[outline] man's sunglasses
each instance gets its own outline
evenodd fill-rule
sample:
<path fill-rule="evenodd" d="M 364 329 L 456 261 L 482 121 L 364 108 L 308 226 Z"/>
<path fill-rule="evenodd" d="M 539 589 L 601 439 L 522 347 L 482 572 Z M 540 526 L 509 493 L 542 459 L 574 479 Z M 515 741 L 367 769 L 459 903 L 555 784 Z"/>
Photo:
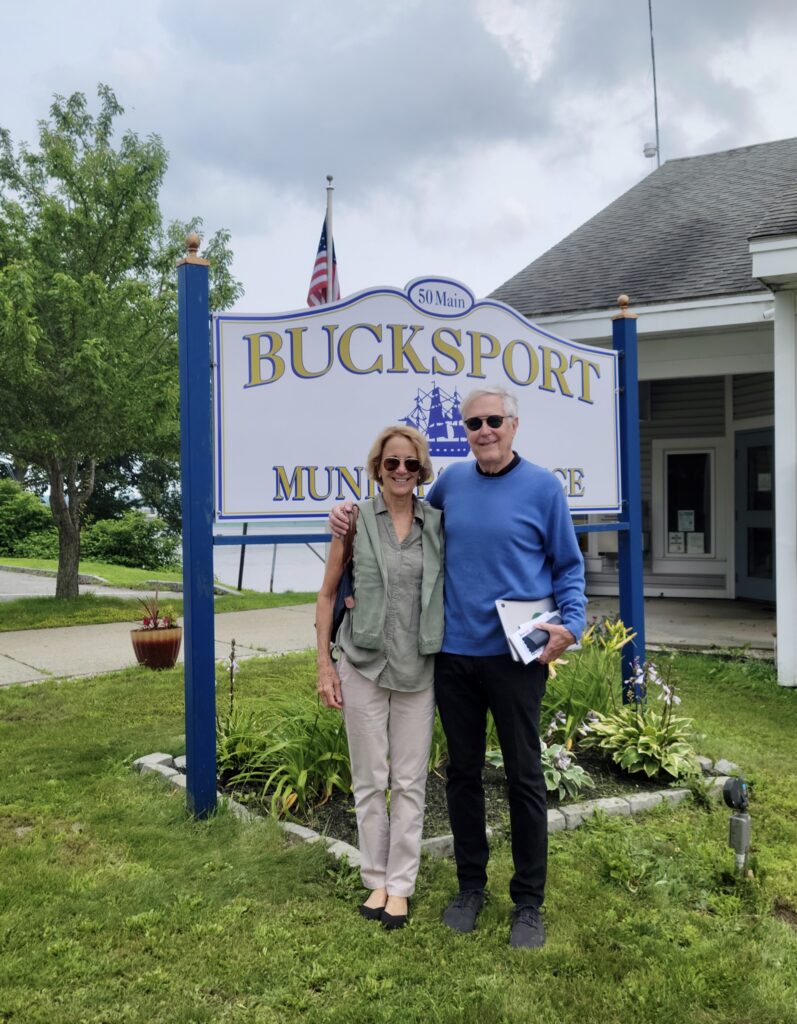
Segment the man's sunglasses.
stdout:
<path fill-rule="evenodd" d="M 480 429 L 485 421 L 491 429 L 496 429 L 500 427 L 505 419 L 511 419 L 512 417 L 508 416 L 494 415 L 490 415 L 486 417 L 470 417 L 464 420 L 464 424 L 469 431 L 474 432 Z"/>
<path fill-rule="evenodd" d="M 421 468 L 421 463 L 417 458 L 411 457 L 407 458 L 391 457 L 385 457 L 382 464 L 388 472 L 394 472 L 403 463 L 408 473 L 413 474 L 419 472 Z"/>

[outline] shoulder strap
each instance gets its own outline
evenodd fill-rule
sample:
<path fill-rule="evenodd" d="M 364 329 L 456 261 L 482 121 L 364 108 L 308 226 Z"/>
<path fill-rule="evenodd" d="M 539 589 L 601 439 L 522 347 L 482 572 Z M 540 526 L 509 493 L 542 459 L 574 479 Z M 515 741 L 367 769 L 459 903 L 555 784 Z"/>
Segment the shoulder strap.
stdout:
<path fill-rule="evenodd" d="M 349 526 L 347 531 L 343 538 L 343 564 L 345 568 L 352 560 L 353 554 L 353 546 L 359 513 L 359 507 L 354 504 L 349 522 Z"/>

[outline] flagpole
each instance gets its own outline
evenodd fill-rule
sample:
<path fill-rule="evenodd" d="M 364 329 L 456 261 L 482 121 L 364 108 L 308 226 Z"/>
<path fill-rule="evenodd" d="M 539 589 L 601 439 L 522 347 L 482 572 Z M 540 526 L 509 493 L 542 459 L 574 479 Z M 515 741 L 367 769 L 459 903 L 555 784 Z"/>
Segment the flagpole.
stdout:
<path fill-rule="evenodd" d="M 333 176 L 327 175 L 328 184 L 327 189 L 326 225 L 327 245 L 327 280 L 326 284 L 327 294 L 327 303 L 331 302 L 334 294 L 333 271 L 333 254 L 334 250 L 332 220 L 332 192 L 335 190 L 332 184 Z"/>

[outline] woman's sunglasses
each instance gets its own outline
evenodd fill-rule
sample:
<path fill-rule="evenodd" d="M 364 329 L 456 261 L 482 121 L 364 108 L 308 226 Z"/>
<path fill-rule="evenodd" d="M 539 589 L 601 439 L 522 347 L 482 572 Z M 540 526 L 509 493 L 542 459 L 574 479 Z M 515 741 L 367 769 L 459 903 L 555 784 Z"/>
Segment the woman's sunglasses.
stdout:
<path fill-rule="evenodd" d="M 385 457 L 382 464 L 388 472 L 394 472 L 403 463 L 408 473 L 417 473 L 421 468 L 421 462 L 416 458 L 411 457 L 407 458 L 391 457 Z"/>
<path fill-rule="evenodd" d="M 469 431 L 474 432 L 480 429 L 485 421 L 491 429 L 496 429 L 500 427 L 505 419 L 513 418 L 509 416 L 490 415 L 486 417 L 470 417 L 464 420 L 464 424 Z"/>

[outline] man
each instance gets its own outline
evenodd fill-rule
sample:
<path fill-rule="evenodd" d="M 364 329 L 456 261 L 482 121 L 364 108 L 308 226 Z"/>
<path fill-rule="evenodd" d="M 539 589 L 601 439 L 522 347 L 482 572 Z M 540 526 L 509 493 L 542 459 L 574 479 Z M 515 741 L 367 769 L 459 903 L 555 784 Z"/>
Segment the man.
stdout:
<path fill-rule="evenodd" d="M 447 797 L 460 890 L 443 914 L 443 923 L 457 932 L 472 932 L 485 900 L 489 851 L 486 835 L 482 772 L 485 756 L 487 710 L 492 712 L 501 745 L 508 785 L 514 875 L 509 886 L 514 905 L 509 944 L 519 948 L 539 948 L 546 939 L 541 918 L 547 863 L 547 806 L 540 754 L 540 707 L 547 677 L 547 666 L 581 635 L 586 623 L 583 562 L 561 484 L 550 472 L 522 459 L 512 448 L 518 427 L 517 402 L 504 388 L 486 387 L 471 392 L 462 403 L 462 416 L 475 460 L 449 466 L 433 485 L 428 501 L 445 514 L 445 637 L 435 665 L 435 694 L 448 744 Z M 527 666 L 511 658 L 494 601 L 552 598 L 560 612 L 563 625 L 545 624 L 549 639 L 539 659 Z M 345 517 L 336 509 L 329 520 L 336 533 L 345 527 Z"/>

